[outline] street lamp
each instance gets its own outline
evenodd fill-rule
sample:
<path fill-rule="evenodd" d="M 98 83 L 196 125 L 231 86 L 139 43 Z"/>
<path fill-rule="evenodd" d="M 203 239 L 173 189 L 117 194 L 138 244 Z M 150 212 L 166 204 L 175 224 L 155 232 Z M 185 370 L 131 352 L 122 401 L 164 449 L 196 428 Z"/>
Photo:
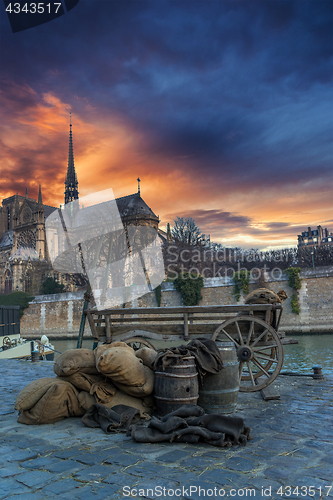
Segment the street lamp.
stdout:
<path fill-rule="evenodd" d="M 314 268 L 315 267 L 314 264 L 314 252 L 312 249 L 311 251 L 310 254 L 311 252 L 312 262 L 312 267 Z"/>

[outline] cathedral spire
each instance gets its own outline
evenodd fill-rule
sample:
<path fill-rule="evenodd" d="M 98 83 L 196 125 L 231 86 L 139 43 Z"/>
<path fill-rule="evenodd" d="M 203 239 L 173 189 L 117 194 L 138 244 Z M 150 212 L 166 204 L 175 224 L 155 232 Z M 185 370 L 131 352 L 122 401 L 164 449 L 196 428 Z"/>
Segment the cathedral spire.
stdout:
<path fill-rule="evenodd" d="M 78 199 L 78 184 L 77 177 L 75 171 L 74 163 L 73 142 L 72 133 L 71 112 L 70 114 L 70 122 L 69 143 L 69 147 L 68 162 L 67 173 L 65 183 L 65 204 L 66 204 L 74 200 Z"/>
<path fill-rule="evenodd" d="M 42 195 L 41 190 L 41 186 L 39 183 L 39 189 L 38 200 L 38 204 L 41 205 L 42 205 Z"/>

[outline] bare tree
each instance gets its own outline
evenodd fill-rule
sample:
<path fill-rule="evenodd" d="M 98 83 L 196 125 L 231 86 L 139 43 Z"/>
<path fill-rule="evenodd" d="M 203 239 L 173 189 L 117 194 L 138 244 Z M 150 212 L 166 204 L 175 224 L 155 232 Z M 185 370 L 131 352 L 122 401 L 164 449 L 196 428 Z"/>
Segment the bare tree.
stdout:
<path fill-rule="evenodd" d="M 175 240 L 181 243 L 192 246 L 197 246 L 202 244 L 206 242 L 208 238 L 203 234 L 201 232 L 199 227 L 198 227 L 193 219 L 189 217 L 185 218 L 181 217 L 177 217 L 174 221 L 174 225 L 172 229 L 172 235 Z"/>

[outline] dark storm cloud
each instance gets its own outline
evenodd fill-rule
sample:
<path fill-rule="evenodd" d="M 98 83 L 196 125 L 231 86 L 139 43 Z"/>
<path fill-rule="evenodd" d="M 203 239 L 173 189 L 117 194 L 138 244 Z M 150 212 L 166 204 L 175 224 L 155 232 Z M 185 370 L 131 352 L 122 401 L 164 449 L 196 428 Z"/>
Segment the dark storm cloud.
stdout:
<path fill-rule="evenodd" d="M 220 210 L 193 210 L 189 211 L 182 212 L 181 216 L 186 218 L 189 217 L 194 219 L 196 223 L 200 227 L 204 227 L 208 230 L 209 228 L 213 229 L 215 227 L 219 228 L 228 227 L 238 228 L 242 227 L 246 227 L 251 221 L 249 217 L 241 215 L 231 213 L 226 211 Z M 165 216 L 171 220 L 177 219 L 175 218 L 180 214 L 169 214 Z"/>
<path fill-rule="evenodd" d="M 1 104 L 2 106 L 2 112 L 6 117 L 8 119 L 15 116 L 24 114 L 25 112 L 29 112 L 30 110 L 35 108 L 39 100 L 37 95 L 26 84 L 20 85 L 16 84 L 14 81 L 3 78 L 1 82 L 2 100 Z"/>
<path fill-rule="evenodd" d="M 257 240 L 265 240 L 269 239 L 273 241 L 284 239 L 294 240 L 296 246 L 297 241 L 297 235 L 308 229 L 303 225 L 299 225 L 288 222 L 275 222 L 259 223 L 253 218 L 241 214 L 237 214 L 220 210 L 194 210 L 190 211 L 185 211 L 181 213 L 181 217 L 190 217 L 194 219 L 198 227 L 205 233 L 210 235 L 211 241 L 221 241 L 221 239 L 229 238 L 241 234 L 249 236 Z M 165 218 L 170 221 L 171 226 L 173 226 L 173 222 L 179 214 L 166 214 Z"/>
<path fill-rule="evenodd" d="M 332 78 L 332 1 L 218 1 L 95 1 L 81 0 L 77 7 L 61 18 L 43 26 L 13 35 L 6 19 L 2 19 L 2 37 L 7 49 L 3 54 L 4 77 L 22 84 L 27 84 L 39 94 L 49 91 L 73 106 L 73 111 L 86 120 L 113 115 L 121 117 L 134 129 L 145 132 L 140 152 L 169 158 L 190 157 L 192 170 L 205 170 L 222 178 L 246 178 L 250 186 L 259 180 L 262 185 L 273 182 L 289 182 L 301 179 L 308 182 L 315 175 L 325 180 L 331 175 L 332 157 L 332 121 L 327 111 L 333 103 L 331 84 Z M 22 101 L 12 91 L 13 108 L 18 109 Z"/>
<path fill-rule="evenodd" d="M 270 222 L 266 224 L 266 227 L 270 229 L 284 229 L 291 226 L 291 224 L 287 222 Z"/>

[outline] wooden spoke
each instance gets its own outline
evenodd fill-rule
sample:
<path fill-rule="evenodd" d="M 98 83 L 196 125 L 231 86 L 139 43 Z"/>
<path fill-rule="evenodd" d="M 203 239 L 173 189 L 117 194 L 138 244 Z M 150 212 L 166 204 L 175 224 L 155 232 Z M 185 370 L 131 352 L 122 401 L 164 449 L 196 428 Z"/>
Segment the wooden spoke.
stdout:
<path fill-rule="evenodd" d="M 272 367 L 273 363 L 277 363 L 276 354 L 277 352 L 275 348 L 273 348 L 268 352 L 258 356 L 256 352 L 250 361 L 253 365 L 253 370 L 255 370 L 253 373 L 255 379 L 259 378 L 262 375 L 266 372 Z M 250 376 L 245 374 L 242 379 L 244 381 L 250 381 Z M 264 367 L 263 368 L 264 370 L 263 372 L 260 367 Z M 256 362 L 256 360 L 258 364 L 259 362 L 260 368 Z M 262 360 L 266 361 L 263 364 Z M 260 362 L 258 358 L 258 357 L 260 357 Z"/>
<path fill-rule="evenodd" d="M 254 326 L 254 322 L 251 322 L 246 343 L 246 345 L 249 345 L 250 344 L 250 340 L 253 333 Z"/>
<path fill-rule="evenodd" d="M 228 319 L 216 329 L 211 338 L 217 341 L 232 341 L 235 345 L 239 361 L 240 392 L 253 392 L 261 389 L 267 386 L 274 381 L 280 372 L 283 362 L 283 347 L 280 339 L 273 327 L 259 317 L 252 315 L 239 315 Z M 255 382 L 263 375 L 263 381 L 261 381 L 257 386 Z"/>
<path fill-rule="evenodd" d="M 223 329 L 222 330 L 223 332 L 230 341 L 234 343 L 238 348 L 239 346 L 239 345 L 235 339 L 227 332 Z"/>
<path fill-rule="evenodd" d="M 254 347 L 261 338 L 266 334 L 268 330 L 266 328 L 256 339 L 251 345 L 252 348 L 254 348 Z"/>
<path fill-rule="evenodd" d="M 235 324 L 237 331 L 240 342 L 240 345 L 244 345 L 243 336 L 242 336 L 238 322 L 236 320 Z"/>
<path fill-rule="evenodd" d="M 268 377 L 269 377 L 269 374 L 265 369 L 262 364 L 255 359 L 253 359 L 253 363 Z"/>
<path fill-rule="evenodd" d="M 259 354 L 261 354 L 267 356 L 269 355 L 269 353 L 264 351 L 271 351 L 277 347 L 279 347 L 276 345 L 271 345 L 267 346 L 262 346 L 259 348 L 257 348 L 253 349 L 253 351 Z"/>
<path fill-rule="evenodd" d="M 256 355 L 256 359 L 263 359 L 267 361 L 269 361 L 273 363 L 277 363 L 279 361 L 276 359 L 272 359 L 274 358 L 267 357 L 260 355 Z"/>
<path fill-rule="evenodd" d="M 255 348 L 253 348 L 253 351 L 258 352 L 260 352 L 262 350 L 274 348 L 278 348 L 280 346 L 277 344 L 270 344 L 265 347 L 266 346 L 262 346 Z"/>
<path fill-rule="evenodd" d="M 250 374 L 252 385 L 255 386 L 255 382 L 251 366 L 249 362 L 247 362 L 248 369 Z"/>
<path fill-rule="evenodd" d="M 244 366 L 244 362 L 241 361 L 239 364 L 239 380 L 241 380 Z"/>

